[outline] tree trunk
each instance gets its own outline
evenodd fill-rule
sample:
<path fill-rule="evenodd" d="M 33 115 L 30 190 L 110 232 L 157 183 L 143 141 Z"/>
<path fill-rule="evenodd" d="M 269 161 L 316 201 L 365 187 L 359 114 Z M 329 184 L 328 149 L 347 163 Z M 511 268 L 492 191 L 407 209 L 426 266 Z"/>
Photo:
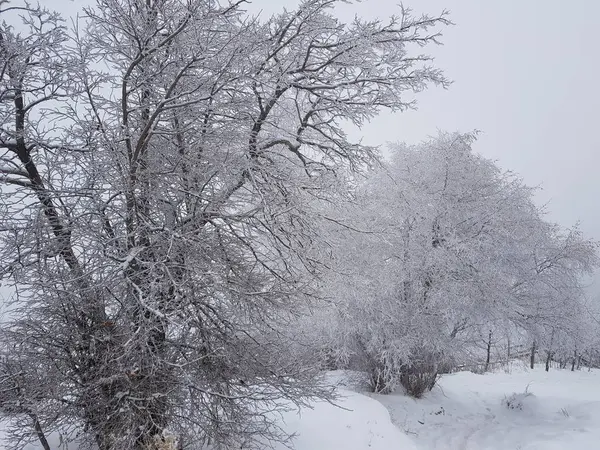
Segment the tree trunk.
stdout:
<path fill-rule="evenodd" d="M 50 446 L 46 438 L 40 423 L 36 415 L 34 414 L 30 414 L 30 416 L 33 421 L 33 425 L 37 436 L 40 443 L 44 450 L 51 450 Z"/>
<path fill-rule="evenodd" d="M 534 369 L 535 361 L 536 343 L 537 342 L 533 341 L 531 350 L 530 359 L 530 368 L 533 369 Z"/>
<path fill-rule="evenodd" d="M 572 362 L 571 370 L 572 372 L 576 370 L 575 369 L 577 358 L 577 350 L 574 350 L 574 356 Z"/>
<path fill-rule="evenodd" d="M 489 368 L 490 362 L 491 351 L 492 339 L 492 331 L 490 330 L 489 332 L 487 346 L 487 353 L 485 366 L 484 371 L 487 372 Z"/>
<path fill-rule="evenodd" d="M 552 362 L 553 353 L 552 348 L 553 350 L 553 343 L 555 334 L 555 330 L 553 328 L 552 332 L 549 347 L 547 351 L 547 355 L 545 369 L 548 373 L 549 370 L 551 360 Z"/>

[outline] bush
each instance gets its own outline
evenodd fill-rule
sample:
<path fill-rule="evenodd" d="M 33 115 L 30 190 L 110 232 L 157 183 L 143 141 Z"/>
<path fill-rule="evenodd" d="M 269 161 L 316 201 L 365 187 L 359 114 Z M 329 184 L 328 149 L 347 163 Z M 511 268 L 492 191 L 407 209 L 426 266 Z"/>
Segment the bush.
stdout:
<path fill-rule="evenodd" d="M 375 393 L 384 394 L 388 394 L 394 391 L 397 384 L 395 375 L 393 371 L 383 365 L 376 365 L 371 367 L 369 380 L 371 389 Z"/>
<path fill-rule="evenodd" d="M 514 393 L 509 396 L 505 396 L 502 401 L 502 405 L 511 410 L 526 411 L 535 411 L 536 407 L 536 399 L 535 395 L 528 391 L 528 386 L 523 393 Z"/>
<path fill-rule="evenodd" d="M 420 398 L 434 387 L 441 373 L 449 373 L 452 365 L 445 359 L 442 353 L 420 349 L 413 351 L 406 362 L 398 361 L 384 356 L 376 359 L 368 356 L 365 351 L 363 362 L 363 369 L 369 373 L 369 383 L 373 393 L 386 394 L 393 392 L 398 385 L 402 386 L 408 395 L 415 398 Z"/>
<path fill-rule="evenodd" d="M 405 389 L 408 395 L 415 398 L 421 398 L 425 392 L 428 392 L 432 390 L 438 378 L 438 372 L 416 372 L 412 371 L 402 373 L 400 377 L 400 383 Z"/>
<path fill-rule="evenodd" d="M 406 391 L 407 394 L 415 398 L 421 398 L 423 394 L 432 390 L 441 373 L 447 373 L 450 369 L 444 364 L 442 364 L 442 355 L 434 352 L 428 352 L 423 354 L 419 360 L 413 362 L 409 365 L 404 365 L 401 370 L 399 381 Z"/>

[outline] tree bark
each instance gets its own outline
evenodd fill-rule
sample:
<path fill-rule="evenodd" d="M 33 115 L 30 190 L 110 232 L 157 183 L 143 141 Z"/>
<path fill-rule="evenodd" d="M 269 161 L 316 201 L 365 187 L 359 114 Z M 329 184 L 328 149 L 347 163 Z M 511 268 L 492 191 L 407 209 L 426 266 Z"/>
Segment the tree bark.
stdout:
<path fill-rule="evenodd" d="M 484 369 L 485 372 L 487 372 L 489 368 L 490 362 L 491 353 L 492 337 L 492 330 L 489 331 L 489 332 L 487 344 L 487 352 L 486 361 Z"/>
<path fill-rule="evenodd" d="M 549 348 L 548 347 L 547 354 L 545 370 L 548 372 L 550 367 L 550 363 L 552 360 L 553 354 L 554 352 L 552 351 L 555 332 L 554 328 L 552 331 Z"/>
<path fill-rule="evenodd" d="M 533 341 L 531 349 L 530 360 L 530 368 L 533 369 L 534 369 L 535 361 L 536 343 L 537 342 Z"/>
<path fill-rule="evenodd" d="M 552 353 L 553 352 L 549 351 L 547 352 L 547 356 L 545 364 L 545 371 L 548 372 L 550 367 L 550 363 L 552 359 Z"/>
<path fill-rule="evenodd" d="M 30 416 L 33 421 L 33 425 L 37 436 L 40 443 L 44 450 L 51 450 L 51 448 L 46 438 L 40 423 L 36 414 L 31 413 Z"/>

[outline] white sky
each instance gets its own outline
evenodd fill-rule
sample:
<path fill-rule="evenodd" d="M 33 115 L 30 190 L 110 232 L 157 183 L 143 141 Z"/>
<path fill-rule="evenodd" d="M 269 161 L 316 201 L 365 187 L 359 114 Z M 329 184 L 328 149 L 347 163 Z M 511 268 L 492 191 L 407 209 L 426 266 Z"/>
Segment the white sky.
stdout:
<path fill-rule="evenodd" d="M 549 202 L 550 218 L 568 227 L 580 219 L 587 235 L 600 239 L 600 209 L 596 198 L 600 193 L 600 178 L 597 174 L 599 160 L 600 134 L 596 129 L 600 124 L 600 85 L 598 81 L 600 41 L 596 30 L 600 9 L 600 1 L 590 0 L 541 0 L 408 0 L 403 3 L 417 11 L 435 14 L 447 8 L 455 25 L 444 30 L 443 46 L 431 49 L 437 63 L 455 83 L 447 90 L 432 88 L 418 96 L 418 110 L 393 115 L 386 112 L 358 133 L 367 142 L 377 144 L 394 141 L 418 142 L 440 129 L 448 131 L 483 131 L 475 149 L 484 156 L 497 160 L 502 167 L 518 172 L 528 185 L 541 185 L 544 189 L 539 198 L 540 203 Z M 341 18 L 349 19 L 356 13 L 367 18 L 386 17 L 399 11 L 396 0 L 366 0 L 351 6 L 344 5 L 337 11 Z M 299 0 L 251 0 L 248 10 L 267 16 L 286 7 L 293 8 Z M 92 0 L 41 0 L 43 4 L 70 13 Z"/>

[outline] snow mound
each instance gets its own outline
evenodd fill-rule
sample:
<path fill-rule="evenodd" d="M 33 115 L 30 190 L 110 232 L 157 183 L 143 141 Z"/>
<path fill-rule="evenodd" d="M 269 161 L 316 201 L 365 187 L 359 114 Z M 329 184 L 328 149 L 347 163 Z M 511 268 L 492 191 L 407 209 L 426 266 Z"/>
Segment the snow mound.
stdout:
<path fill-rule="evenodd" d="M 512 410 L 524 411 L 530 413 L 535 413 L 539 411 L 539 405 L 535 396 L 535 395 L 529 392 L 525 392 L 521 393 L 513 393 L 511 396 L 507 396 L 503 399 L 502 403 L 507 409 Z"/>
<path fill-rule="evenodd" d="M 284 417 L 286 431 L 298 434 L 292 443 L 293 449 L 299 450 L 416 450 L 415 444 L 391 422 L 390 416 L 387 410 L 381 403 L 366 396 L 345 390 L 339 390 L 342 397 L 335 406 L 325 402 L 318 402 L 314 404 L 312 409 L 302 409 L 299 414 L 289 413 Z M 287 450 L 286 446 L 278 446 L 276 450 Z"/>

